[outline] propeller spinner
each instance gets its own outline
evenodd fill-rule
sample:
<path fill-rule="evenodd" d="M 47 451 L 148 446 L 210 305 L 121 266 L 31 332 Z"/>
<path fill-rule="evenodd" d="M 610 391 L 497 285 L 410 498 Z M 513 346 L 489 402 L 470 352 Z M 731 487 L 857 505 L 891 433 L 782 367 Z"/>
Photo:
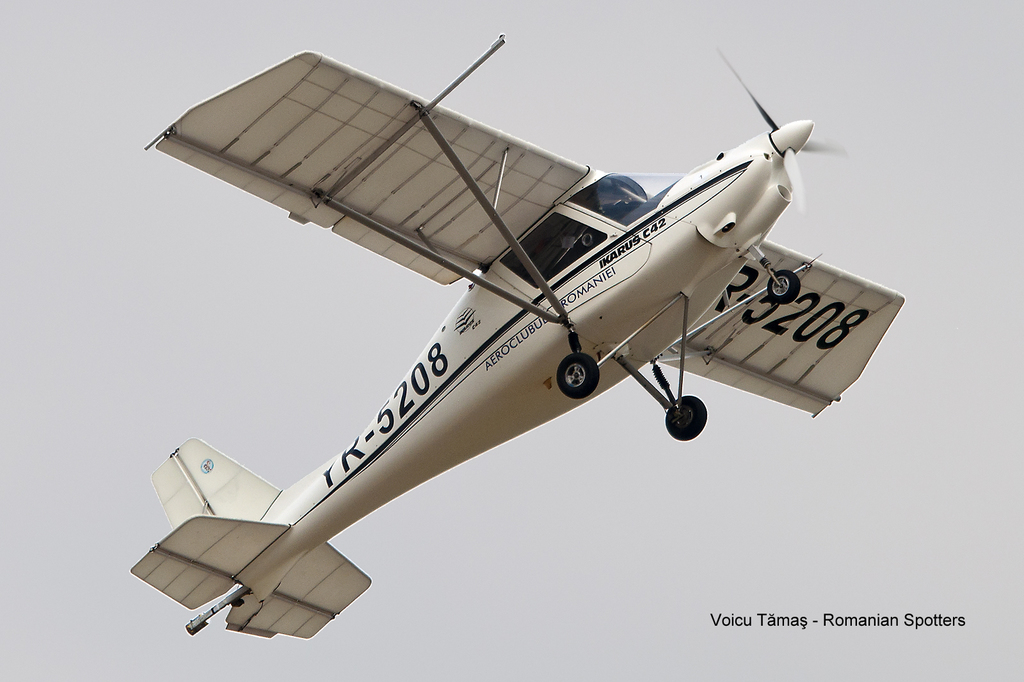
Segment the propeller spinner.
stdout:
<path fill-rule="evenodd" d="M 743 80 L 719 48 L 718 53 L 750 97 L 764 120 L 771 128 L 769 138 L 774 148 L 783 158 L 786 171 L 789 176 L 798 211 L 803 213 L 806 208 L 802 178 L 796 159 L 796 153 L 802 151 L 836 153 L 845 155 L 845 150 L 840 146 L 834 144 L 809 142 L 815 124 L 809 120 L 796 121 L 778 126 L 743 81 Z"/>

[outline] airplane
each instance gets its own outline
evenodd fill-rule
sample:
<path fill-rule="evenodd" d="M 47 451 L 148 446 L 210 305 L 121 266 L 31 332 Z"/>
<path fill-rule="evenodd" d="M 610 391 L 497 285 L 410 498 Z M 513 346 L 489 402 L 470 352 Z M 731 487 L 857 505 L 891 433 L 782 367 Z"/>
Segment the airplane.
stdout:
<path fill-rule="evenodd" d="M 818 415 L 856 381 L 905 300 L 901 294 L 766 240 L 768 233 L 794 199 L 796 153 L 813 148 L 811 120 L 777 125 L 747 89 L 771 129 L 682 175 L 604 173 L 573 162 L 439 106 L 439 102 L 505 43 L 503 36 L 433 100 L 427 100 L 314 52 L 300 53 L 186 111 L 145 148 L 155 148 L 283 209 L 297 223 L 317 225 L 442 285 L 468 280 L 467 290 L 404 375 L 345 450 L 282 491 L 197 438 L 186 441 L 153 473 L 153 484 L 173 530 L 131 569 L 132 573 L 193 611 L 223 597 L 185 626 L 193 636 L 224 608 L 228 630 L 255 635 L 310 638 L 366 590 L 371 580 L 327 541 L 381 506 L 439 474 L 579 406 L 631 376 L 660 404 L 670 436 L 684 442 L 699 436 L 708 419 L 703 401 L 682 391 L 685 371 Z M 679 369 L 673 388 L 662 365 Z"/>

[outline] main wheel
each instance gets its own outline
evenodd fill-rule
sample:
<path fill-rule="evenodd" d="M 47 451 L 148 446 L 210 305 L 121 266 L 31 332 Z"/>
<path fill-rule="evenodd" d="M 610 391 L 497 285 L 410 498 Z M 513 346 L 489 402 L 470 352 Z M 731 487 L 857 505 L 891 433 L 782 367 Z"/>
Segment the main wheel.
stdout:
<path fill-rule="evenodd" d="M 776 281 L 770 280 L 768 285 L 767 296 L 770 302 L 783 305 L 793 302 L 799 296 L 801 285 L 799 278 L 794 272 L 787 270 L 776 270 L 775 275 Z"/>
<path fill-rule="evenodd" d="M 697 437 L 705 427 L 707 420 L 707 410 L 703 402 L 695 396 L 682 396 L 679 405 L 669 409 L 666 414 L 666 427 L 670 435 L 677 440 L 688 441 Z"/>
<path fill-rule="evenodd" d="M 557 372 L 557 382 L 560 389 L 567 397 L 578 400 L 583 399 L 591 395 L 597 387 L 599 380 L 599 369 L 596 361 L 590 356 L 581 352 L 574 352 L 566 356 L 559 365 Z"/>

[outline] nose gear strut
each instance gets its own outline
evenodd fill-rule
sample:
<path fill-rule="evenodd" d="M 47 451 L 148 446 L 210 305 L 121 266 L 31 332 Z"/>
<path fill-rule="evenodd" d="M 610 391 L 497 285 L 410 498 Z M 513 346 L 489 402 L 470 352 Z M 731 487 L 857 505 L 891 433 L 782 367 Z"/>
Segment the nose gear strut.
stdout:
<path fill-rule="evenodd" d="M 769 301 L 781 305 L 785 305 L 796 300 L 800 292 L 800 280 L 794 272 L 784 269 L 776 270 L 762 251 L 755 245 L 751 245 L 747 250 L 768 274 L 770 281 L 767 288 L 766 295 Z"/>

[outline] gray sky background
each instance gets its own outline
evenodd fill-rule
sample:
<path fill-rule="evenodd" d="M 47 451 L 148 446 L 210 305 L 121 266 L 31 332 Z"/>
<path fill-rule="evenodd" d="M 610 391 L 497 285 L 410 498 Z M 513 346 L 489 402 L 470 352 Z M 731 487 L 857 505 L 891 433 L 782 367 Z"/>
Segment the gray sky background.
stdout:
<path fill-rule="evenodd" d="M 1023 674 L 1022 502 L 1019 217 L 1024 10 L 1013 3 L 697 3 L 549 2 L 509 3 L 17 3 L 6 8 L 0 30 L 0 409 L 4 615 L 0 620 L 0 669 L 21 679 L 286 679 L 303 675 L 361 680 L 686 679 L 1012 679 Z M 809 212 L 783 216 L 771 239 L 903 292 L 908 301 L 860 381 L 818 418 L 699 379 L 688 382 L 710 407 L 709 425 L 700 439 L 684 446 L 666 436 L 661 410 L 630 382 L 579 410 L 447 473 L 385 507 L 334 539 L 334 544 L 374 579 L 373 587 L 313 640 L 260 639 L 224 632 L 222 619 L 193 639 L 182 628 L 192 614 L 129 574 L 129 567 L 169 530 L 148 476 L 188 436 L 202 438 L 282 488 L 345 447 L 370 418 L 464 288 L 440 287 L 171 159 L 141 148 L 189 106 L 301 50 L 313 49 L 424 96 L 433 96 L 503 32 L 508 44 L 445 102 L 449 107 L 569 158 L 605 170 L 682 172 L 766 129 L 752 105 L 714 50 L 721 46 L 775 120 L 814 119 L 817 135 L 843 143 L 850 158 L 801 156 Z M 965 617 L 964 628 L 715 628 L 710 613 L 783 615 L 940 613 Z"/>

